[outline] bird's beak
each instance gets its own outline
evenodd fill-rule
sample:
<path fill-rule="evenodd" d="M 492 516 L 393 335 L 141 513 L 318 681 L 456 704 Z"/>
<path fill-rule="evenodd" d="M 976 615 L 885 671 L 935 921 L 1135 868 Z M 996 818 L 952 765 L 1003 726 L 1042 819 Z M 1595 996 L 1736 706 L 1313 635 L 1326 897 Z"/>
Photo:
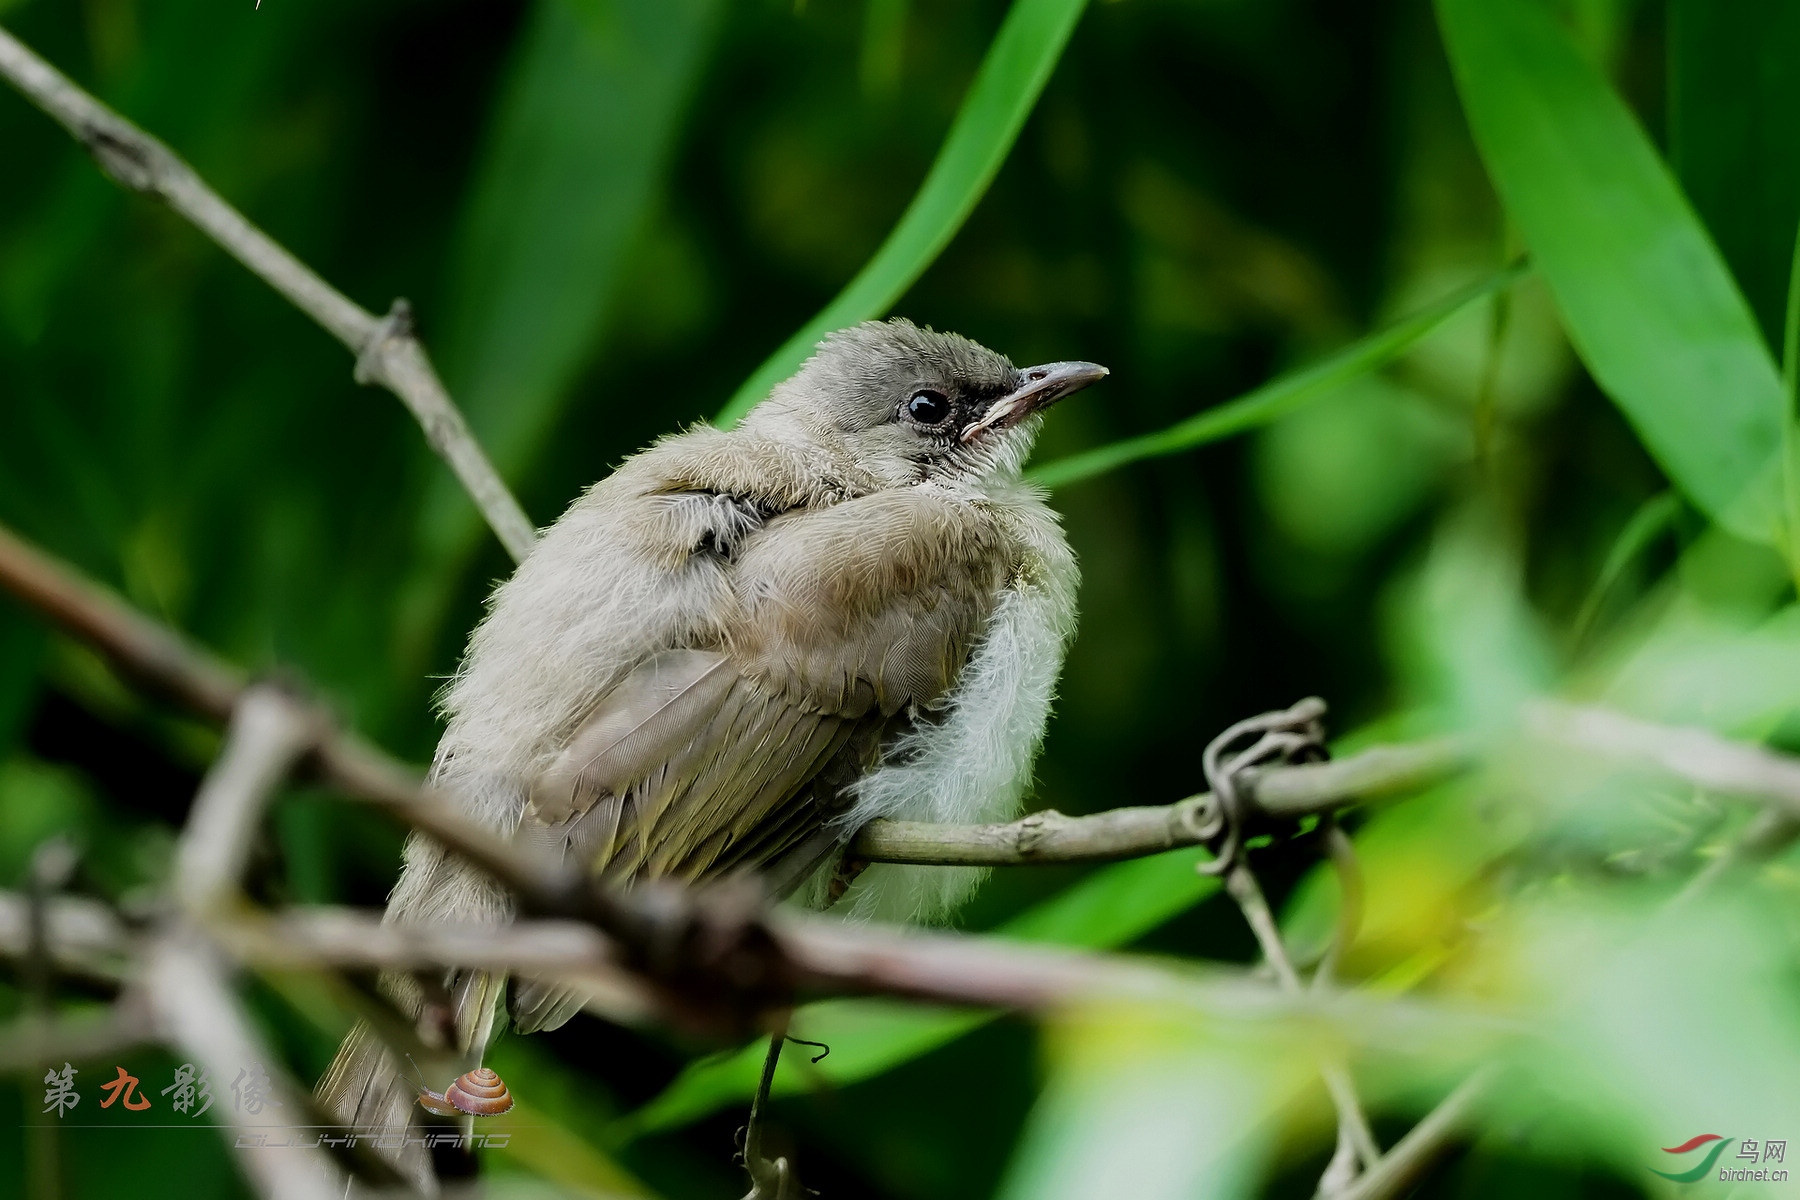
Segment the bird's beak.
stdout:
<path fill-rule="evenodd" d="M 1109 375 L 1108 369 L 1090 362 L 1066 361 L 1033 366 L 1021 372 L 1024 382 L 1018 388 L 993 402 L 980 419 L 963 430 L 959 440 L 966 443 L 991 429 L 1008 427 Z"/>

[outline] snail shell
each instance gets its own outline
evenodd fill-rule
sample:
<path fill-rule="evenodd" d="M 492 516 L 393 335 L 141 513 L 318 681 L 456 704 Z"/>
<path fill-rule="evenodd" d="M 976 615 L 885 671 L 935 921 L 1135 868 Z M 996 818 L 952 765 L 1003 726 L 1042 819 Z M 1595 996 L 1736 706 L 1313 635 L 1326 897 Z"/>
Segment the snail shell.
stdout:
<path fill-rule="evenodd" d="M 485 1067 L 468 1072 L 454 1080 L 442 1095 L 426 1089 L 419 1093 L 420 1106 L 437 1115 L 454 1116 L 460 1113 L 478 1116 L 499 1115 L 510 1110 L 514 1103 L 509 1091 L 497 1073 Z"/>

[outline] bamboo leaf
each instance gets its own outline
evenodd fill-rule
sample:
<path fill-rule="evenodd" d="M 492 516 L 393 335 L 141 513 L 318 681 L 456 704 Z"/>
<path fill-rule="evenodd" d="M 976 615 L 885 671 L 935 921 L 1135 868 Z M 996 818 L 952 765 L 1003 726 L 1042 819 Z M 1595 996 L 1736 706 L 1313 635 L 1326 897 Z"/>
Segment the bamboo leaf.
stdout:
<path fill-rule="evenodd" d="M 1674 0 L 1669 6 L 1669 132 L 1671 161 L 1680 180 L 1749 301 L 1771 346 L 1779 337 L 1787 281 L 1785 273 L 1800 215 L 1800 153 L 1796 153 L 1792 134 L 1800 114 L 1800 73 L 1791 68 L 1800 58 L 1800 7 L 1787 0 Z"/>
<path fill-rule="evenodd" d="M 1052 1018 L 1044 1041 L 1051 1074 L 1015 1150 L 1013 1162 L 997 1194 L 1003 1200 L 1089 1200 L 1096 1197 L 1130 1197 L 1134 1200 L 1228 1200 L 1255 1195 L 1271 1151 L 1278 1112 L 1316 1078 L 1316 1064 L 1293 1039 L 1233 1044 L 1185 1016 L 1137 1006 L 1078 1008 Z"/>
<path fill-rule="evenodd" d="M 1629 566 L 1659 537 L 1674 524 L 1681 511 L 1680 499 L 1670 491 L 1662 491 L 1644 501 L 1623 526 L 1610 548 L 1573 624 L 1574 638 L 1579 642 L 1591 627 L 1611 589 Z"/>
<path fill-rule="evenodd" d="M 727 428 L 801 364 L 825 333 L 883 315 L 919 277 L 957 233 L 999 170 L 1058 60 L 1085 5 L 1085 0 L 1015 0 L 986 56 L 922 186 L 882 246 L 832 302 L 763 363 L 738 390 L 717 417 L 717 423 Z"/>
<path fill-rule="evenodd" d="M 1279 377 L 1235 399 L 1200 412 L 1164 430 L 1117 442 L 1054 461 L 1029 473 L 1034 480 L 1050 489 L 1083 480 L 1134 462 L 1171 455 L 1228 438 L 1270 422 L 1389 363 L 1449 319 L 1522 278 L 1527 268 L 1519 263 L 1420 312 L 1348 346 L 1318 362 Z"/>
<path fill-rule="evenodd" d="M 1599 385 L 1619 406 L 1665 472 L 1709 517 L 1742 537 L 1771 542 L 1777 531 L 1776 451 L 1781 439 L 1782 398 L 1778 373 L 1748 305 L 1675 180 L 1627 108 L 1537 0 L 1437 0 L 1440 22 L 1463 104 L 1488 171 L 1559 307 L 1571 340 Z"/>
<path fill-rule="evenodd" d="M 475 430 L 504 475 L 518 473 L 544 438 L 599 336 L 628 247 L 645 221 L 723 6 L 716 0 L 539 0 L 522 36 L 463 218 L 443 348 L 447 379 Z M 469 511 L 445 476 L 435 486 L 425 512 L 426 541 L 433 546 L 459 545 L 474 533 Z"/>

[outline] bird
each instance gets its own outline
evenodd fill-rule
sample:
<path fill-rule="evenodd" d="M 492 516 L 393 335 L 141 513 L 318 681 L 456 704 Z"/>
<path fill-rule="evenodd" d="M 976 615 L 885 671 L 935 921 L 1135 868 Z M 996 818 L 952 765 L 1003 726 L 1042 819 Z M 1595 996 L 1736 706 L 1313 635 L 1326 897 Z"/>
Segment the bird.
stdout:
<path fill-rule="evenodd" d="M 1109 373 L 1090 361 L 1060 361 L 1022 369 L 972 340 L 897 318 L 862 323 L 825 336 L 804 364 L 728 430 L 703 422 L 652 443 L 578 497 L 495 592 L 439 702 L 446 723 L 428 779 L 482 825 L 572 861 L 621 888 L 656 878 L 695 884 L 750 870 L 762 874 L 773 892 L 818 904 L 843 845 L 872 818 L 981 823 L 1016 816 L 1032 772 L 1075 621 L 1079 569 L 1056 513 L 1022 471 L 1048 407 Z M 366 1025 L 353 1029 L 315 1091 L 322 1109 L 346 1127 L 402 1128 L 417 1120 L 416 1097 L 392 1051 Z M 431 840 L 413 835 L 384 920 L 505 922 L 511 904 L 496 883 Z M 935 920 L 949 913 L 979 882 L 979 869 L 877 864 L 857 876 L 840 903 L 854 919 Z M 464 1065 L 478 1067 L 509 981 L 485 971 L 457 971 L 444 980 Z M 588 998 L 552 982 L 512 979 L 508 1009 L 516 1031 L 556 1029 Z M 409 1015 L 425 1003 L 416 980 L 393 976 L 383 989 Z M 422 1150 L 401 1170 L 426 1179 Z"/>

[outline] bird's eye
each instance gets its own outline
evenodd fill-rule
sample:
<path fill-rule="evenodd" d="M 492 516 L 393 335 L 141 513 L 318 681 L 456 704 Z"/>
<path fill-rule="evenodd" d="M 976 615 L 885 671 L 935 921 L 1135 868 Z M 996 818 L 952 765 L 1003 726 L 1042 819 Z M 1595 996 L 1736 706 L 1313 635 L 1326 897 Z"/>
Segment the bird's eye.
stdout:
<path fill-rule="evenodd" d="M 937 391 L 926 389 L 914 393 L 906 404 L 906 413 L 916 422 L 929 425 L 939 424 L 950 415 L 950 403 L 945 395 Z"/>

